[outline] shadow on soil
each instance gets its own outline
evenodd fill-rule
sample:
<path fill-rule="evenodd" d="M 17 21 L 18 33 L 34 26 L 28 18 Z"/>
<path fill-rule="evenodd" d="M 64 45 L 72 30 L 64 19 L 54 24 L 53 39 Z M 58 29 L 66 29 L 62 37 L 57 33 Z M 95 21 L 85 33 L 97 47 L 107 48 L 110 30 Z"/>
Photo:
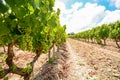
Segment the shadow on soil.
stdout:
<path fill-rule="evenodd" d="M 66 65 L 66 60 L 68 57 L 66 47 L 65 46 L 67 45 L 63 45 L 62 47 L 61 45 L 59 52 L 55 52 L 52 58 L 54 58 L 54 61 L 51 63 L 48 62 L 48 61 L 39 69 L 39 73 L 33 78 L 30 80 L 62 80 L 60 79 L 64 80 L 65 77 L 66 79 L 67 75 L 67 71 L 69 66 L 68 65 L 67 63 Z"/>

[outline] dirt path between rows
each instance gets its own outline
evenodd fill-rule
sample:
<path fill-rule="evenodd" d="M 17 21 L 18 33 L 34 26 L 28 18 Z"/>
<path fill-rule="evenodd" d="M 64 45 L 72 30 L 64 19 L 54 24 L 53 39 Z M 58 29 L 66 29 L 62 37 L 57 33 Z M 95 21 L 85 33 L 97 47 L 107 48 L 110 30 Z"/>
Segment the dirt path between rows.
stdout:
<path fill-rule="evenodd" d="M 79 41 L 71 39 L 68 39 L 67 42 L 68 50 L 70 54 L 69 61 L 71 62 L 70 65 L 72 66 L 70 66 L 68 74 L 69 74 L 68 78 L 65 80 L 120 80 L 120 56 L 118 52 L 112 51 L 105 49 L 97 47 L 97 46 L 86 43 Z"/>
<path fill-rule="evenodd" d="M 78 53 L 75 52 L 72 48 L 69 42 L 67 42 L 68 50 L 70 54 L 68 55 L 70 55 L 69 59 L 70 65 L 70 70 L 69 71 L 67 80 L 86 80 L 87 78 L 88 76 L 89 78 L 88 72 L 92 71 L 92 69 L 88 66 L 84 60 L 85 59 L 81 59 L 83 58 L 79 56 Z"/>

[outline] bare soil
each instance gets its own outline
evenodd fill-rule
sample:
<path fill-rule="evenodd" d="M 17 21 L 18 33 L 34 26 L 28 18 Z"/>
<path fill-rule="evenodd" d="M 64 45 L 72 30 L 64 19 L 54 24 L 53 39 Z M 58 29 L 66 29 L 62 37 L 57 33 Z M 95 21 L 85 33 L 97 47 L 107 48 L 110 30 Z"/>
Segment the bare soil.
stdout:
<path fill-rule="evenodd" d="M 70 58 L 72 59 L 71 62 L 73 59 L 73 65 L 72 63 L 71 66 L 75 67 L 77 66 L 78 68 L 78 65 L 76 64 L 80 63 L 80 65 L 78 69 L 73 68 L 75 69 L 72 71 L 76 72 L 73 74 L 78 76 L 80 77 L 72 80 L 88 80 L 86 79 L 90 80 L 90 78 L 94 78 L 93 80 L 120 80 L 120 53 L 117 51 L 112 51 L 105 48 L 102 48 L 97 45 L 93 44 L 90 44 L 76 40 L 70 39 L 68 39 L 68 44 L 69 44 L 71 48 L 69 48 L 69 51 L 74 51 L 72 52 L 71 52 L 72 57 L 77 57 L 74 59 Z M 85 76 L 77 74 L 79 73 L 83 73 Z M 74 62 L 78 62 L 76 63 L 74 63 Z M 69 80 L 68 78 L 67 80 Z M 81 67 L 82 66 L 84 67 Z"/>
<path fill-rule="evenodd" d="M 48 64 L 48 54 L 42 54 L 39 58 L 37 62 L 35 64 L 33 72 L 31 75 L 31 79 L 29 80 L 120 80 L 120 54 L 119 49 L 114 46 L 111 46 L 115 43 L 110 41 L 106 44 L 110 43 L 110 45 L 106 46 L 96 45 L 98 44 L 87 43 L 72 39 L 67 39 L 67 40 L 66 44 L 65 44 L 60 47 L 60 51 L 55 53 L 53 56 L 55 57 L 55 59 L 52 64 Z M 25 67 L 27 63 L 28 63 L 32 60 L 35 55 L 35 53 L 19 50 L 18 48 L 15 48 L 14 52 L 15 52 L 16 56 L 15 54 L 14 60 L 15 64 L 20 67 Z M 10 73 L 6 76 L 9 77 L 9 80 L 22 80 L 24 79 L 20 76 L 15 74 Z M 0 65 L 3 68 L 8 68 L 8 67 L 5 63 L 3 58 L 1 56 Z M 0 48 L 0 52 L 2 52 L 4 48 Z M 0 79 L 0 80 L 4 80 L 2 79 Z"/>
<path fill-rule="evenodd" d="M 44 54 L 41 54 L 41 55 L 35 64 L 33 71 L 33 74 L 32 72 L 30 80 L 64 80 L 64 78 L 67 78 L 67 75 L 69 64 L 67 60 L 68 58 L 68 54 L 69 54 L 67 50 L 65 49 L 67 49 L 65 44 L 61 46 L 58 53 L 58 51 L 57 51 L 53 54 L 54 53 L 50 53 L 54 55 L 50 56 L 55 58 L 54 59 L 52 63 L 48 63 L 48 53 Z M 27 52 L 28 51 L 23 51 L 15 47 L 14 48 L 15 56 L 13 61 L 14 61 L 15 64 L 20 67 L 26 67 L 26 64 L 32 61 L 32 60 L 35 55 L 35 53 Z M 23 80 L 23 77 L 20 76 L 16 74 L 8 73 L 10 74 L 8 74 L 4 77 L 8 77 L 9 79 L 10 80 Z M 6 54 L 1 54 L 0 59 L 0 66 L 5 69 L 5 68 L 7 69 L 8 67 L 5 62 L 5 59 L 3 59 L 3 55 L 4 55 Z M 3 52 L 3 48 L 0 48 L 0 52 Z M 3 79 L 5 78 L 1 79 L 0 80 L 5 80 Z M 53 52 L 52 50 L 51 52 Z"/>

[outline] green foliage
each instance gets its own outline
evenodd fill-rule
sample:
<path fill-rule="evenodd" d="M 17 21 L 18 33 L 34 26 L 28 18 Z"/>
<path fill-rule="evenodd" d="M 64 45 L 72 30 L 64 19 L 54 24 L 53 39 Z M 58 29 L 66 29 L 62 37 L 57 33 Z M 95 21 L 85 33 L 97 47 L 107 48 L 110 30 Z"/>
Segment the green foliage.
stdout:
<path fill-rule="evenodd" d="M 110 30 L 109 37 L 112 39 L 120 39 L 120 22 L 118 21 L 113 24 L 108 25 L 110 26 Z"/>
<path fill-rule="evenodd" d="M 7 27 L 5 23 L 6 22 L 0 22 L 0 31 L 1 29 L 0 33 L 0 37 L 4 35 L 8 35 L 10 31 Z"/>
<path fill-rule="evenodd" d="M 65 42 L 66 42 L 66 35 L 65 31 L 66 29 L 66 25 L 65 25 L 61 27 L 60 26 L 56 29 L 54 42 L 55 42 L 56 45 L 59 46 Z"/>
<path fill-rule="evenodd" d="M 0 11 L 1 13 L 5 13 L 8 9 L 8 8 L 3 2 L 3 0 L 0 0 Z"/>
<path fill-rule="evenodd" d="M 17 68 L 18 67 L 14 64 L 12 67 L 12 69 L 14 72 Z"/>
<path fill-rule="evenodd" d="M 0 66 L 0 76 L 4 74 L 3 68 Z"/>
<path fill-rule="evenodd" d="M 27 72 L 29 75 L 32 71 L 32 68 L 30 64 L 28 63 L 26 68 L 24 68 L 23 67 L 22 72 L 26 72 L 25 73 Z"/>
<path fill-rule="evenodd" d="M 46 53 L 49 49 L 51 47 L 52 43 L 56 41 L 56 45 L 60 45 L 61 43 L 65 42 L 66 37 L 65 32 L 65 28 L 61 27 L 60 25 L 59 16 L 60 12 L 59 8 L 57 12 L 55 12 L 53 11 L 54 1 L 56 0 L 41 0 L 43 1 L 37 0 L 19 0 L 21 1 L 16 0 L 8 1 L 10 0 L 5 0 L 6 5 L 3 4 L 6 7 L 8 7 L 8 9 L 3 11 L 5 13 L 0 13 L 1 16 L 0 17 L 1 22 L 0 23 L 1 27 L 0 28 L 1 32 L 0 33 L 0 38 L 2 38 L 2 41 L 1 39 L 0 44 L 5 45 L 9 44 L 10 43 L 15 40 L 17 41 L 17 45 L 20 49 L 25 50 L 32 51 L 36 51 L 36 47 L 38 46 L 42 47 L 42 52 Z M 56 40 L 54 39 L 58 39 L 58 41 Z M 60 36 L 59 38 L 57 37 Z M 2 4 L 2 2 L 0 3 Z"/>
<path fill-rule="evenodd" d="M 5 61 L 7 57 L 5 54 L 6 53 L 0 52 L 0 60 L 1 60 Z"/>
<path fill-rule="evenodd" d="M 98 39 L 96 39 L 97 44 L 102 44 L 102 43 L 101 39 L 96 38 Z"/>
<path fill-rule="evenodd" d="M 2 71 L 3 70 L 1 66 L 0 67 L 0 71 Z"/>
<path fill-rule="evenodd" d="M 48 62 L 50 64 L 52 64 L 54 62 L 55 58 L 53 57 L 52 56 Z"/>
<path fill-rule="evenodd" d="M 4 71 L 0 71 L 0 76 L 4 74 Z"/>
<path fill-rule="evenodd" d="M 27 35 L 23 35 L 19 38 L 18 42 L 19 48 L 21 48 L 23 50 L 27 50 L 32 51 L 33 49 L 32 42 L 33 44 L 32 40 L 33 42 L 33 38 L 31 36 Z"/>
<path fill-rule="evenodd" d="M 9 43 L 16 42 L 13 44 L 23 50 L 31 51 L 35 52 L 39 50 L 39 52 L 43 53 L 47 53 L 54 43 L 55 45 L 59 46 L 65 42 L 66 40 L 66 34 L 65 29 L 66 31 L 66 26 L 61 26 L 60 23 L 59 16 L 60 12 L 59 8 L 57 12 L 54 11 L 53 8 L 55 0 L 4 0 L 5 2 L 5 4 L 3 4 L 1 0 L 0 1 L 0 31 L 0 45 L 3 46 L 8 46 Z M 26 72 L 29 74 L 31 73 L 32 69 L 29 63 L 28 66 L 21 71 Z M 13 64 L 12 69 L 15 70 L 16 68 L 15 64 L 14 66 Z M 39 47 L 40 49 L 37 48 Z"/>
<path fill-rule="evenodd" d="M 104 39 L 108 38 L 109 34 L 109 29 L 107 25 L 105 24 L 104 24 L 100 27 L 99 31 L 98 36 L 99 34 L 100 39 Z"/>
<path fill-rule="evenodd" d="M 115 40 L 118 47 L 119 47 L 119 44 L 117 44 L 117 40 L 118 42 L 120 39 L 120 21 L 116 21 L 116 22 L 109 24 L 103 24 L 103 25 L 92 28 L 92 29 L 81 32 L 78 33 L 70 36 L 68 37 L 75 38 L 87 41 L 88 39 L 89 41 L 89 39 L 93 41 L 93 40 L 97 40 L 95 41 L 99 44 L 102 44 L 102 40 L 103 40 L 105 45 L 106 44 L 105 40 L 108 38 L 114 39 Z"/>
<path fill-rule="evenodd" d="M 9 78 L 7 77 L 5 77 L 4 80 L 9 80 Z"/>

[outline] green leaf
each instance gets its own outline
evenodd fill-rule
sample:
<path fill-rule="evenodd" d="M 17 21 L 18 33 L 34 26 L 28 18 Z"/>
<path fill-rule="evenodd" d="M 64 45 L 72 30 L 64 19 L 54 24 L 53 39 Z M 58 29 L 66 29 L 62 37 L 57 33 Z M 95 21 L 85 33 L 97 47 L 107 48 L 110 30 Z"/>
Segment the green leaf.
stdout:
<path fill-rule="evenodd" d="M 34 0 L 34 3 L 35 7 L 39 9 L 40 1 L 42 0 Z"/>
<path fill-rule="evenodd" d="M 28 4 L 28 8 L 30 12 L 30 14 L 33 14 L 34 13 L 34 9 L 32 5 Z"/>
<path fill-rule="evenodd" d="M 1 13 L 5 13 L 8 9 L 8 7 L 4 4 L 3 4 L 2 0 L 0 0 L 0 11 Z"/>
<path fill-rule="evenodd" d="M 9 80 L 9 78 L 7 77 L 5 77 L 4 80 Z"/>
<path fill-rule="evenodd" d="M 9 34 L 10 31 L 4 23 L 0 23 L 0 36 L 6 35 Z"/>
<path fill-rule="evenodd" d="M 26 4 L 26 0 L 15 0 L 16 6 L 16 7 L 20 7 L 21 5 L 25 5 Z"/>
<path fill-rule="evenodd" d="M 16 5 L 15 1 L 17 0 L 5 0 L 7 4 L 11 7 L 15 7 Z"/>
<path fill-rule="evenodd" d="M 17 69 L 17 66 L 14 64 L 12 67 L 12 69 L 13 71 Z"/>
<path fill-rule="evenodd" d="M 57 22 L 54 16 L 52 16 L 50 20 L 49 19 L 48 24 L 52 26 L 52 27 L 56 27 L 57 26 Z"/>
<path fill-rule="evenodd" d="M 13 8 L 13 10 L 15 13 L 17 17 L 21 19 L 22 18 L 26 15 L 27 15 L 28 11 L 27 9 L 22 6 L 21 7 L 17 7 Z"/>

